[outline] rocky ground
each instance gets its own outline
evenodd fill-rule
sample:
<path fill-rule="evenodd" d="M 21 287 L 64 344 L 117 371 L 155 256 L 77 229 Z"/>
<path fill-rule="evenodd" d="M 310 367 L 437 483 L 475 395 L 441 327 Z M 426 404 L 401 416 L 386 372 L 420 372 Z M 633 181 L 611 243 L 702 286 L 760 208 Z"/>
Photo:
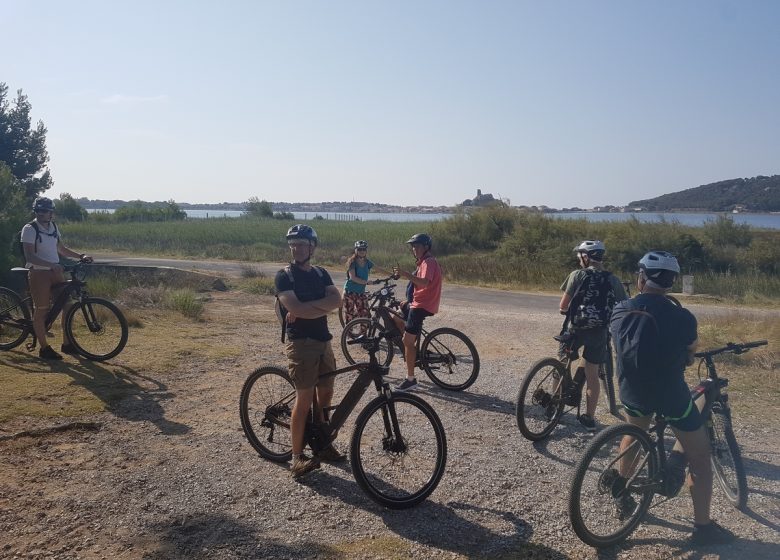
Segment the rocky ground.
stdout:
<path fill-rule="evenodd" d="M 750 500 L 746 514 L 732 509 L 716 487 L 713 516 L 741 537 L 735 545 L 692 551 L 685 547 L 692 516 L 690 500 L 684 496 L 653 508 L 646 520 L 623 546 L 600 552 L 582 544 L 571 530 L 566 511 L 568 489 L 573 466 L 590 439 L 569 415 L 547 441 L 534 445 L 522 438 L 515 424 L 514 399 L 523 375 L 533 362 L 556 350 L 551 338 L 560 320 L 554 313 L 521 309 L 449 308 L 430 321 L 430 326 L 455 326 L 471 336 L 480 351 L 482 367 L 478 382 L 462 394 L 441 390 L 422 376 L 419 394 L 434 406 L 445 425 L 449 448 L 447 468 L 441 484 L 428 500 L 412 510 L 391 511 L 374 504 L 356 485 L 349 467 L 325 465 L 302 483 L 291 481 L 285 465 L 271 463 L 258 456 L 243 437 L 238 416 L 238 397 L 244 379 L 256 366 L 284 363 L 270 298 L 231 292 L 214 294 L 202 322 L 187 332 L 200 331 L 198 344 L 214 352 L 173 352 L 174 364 L 163 369 L 152 351 L 148 360 L 124 361 L 146 350 L 134 346 L 133 333 L 128 349 L 104 368 L 120 383 L 132 383 L 139 389 L 98 416 L 64 420 L 17 418 L 0 426 L 0 436 L 75 420 L 94 423 L 59 432 L 47 432 L 0 441 L 0 558 L 367 558 L 751 558 L 780 558 L 780 437 L 774 420 L 736 416 L 736 430 L 749 474 Z M 71 357 L 57 371 L 47 371 L 31 358 L 12 352 L 0 354 L 0 360 L 29 361 L 30 374 L 65 375 L 80 365 Z M 336 442 L 341 449 L 348 449 L 350 420 Z M 392 378 L 401 379 L 401 362 L 393 361 Z M 238 349 L 218 353 L 220 347 Z"/>

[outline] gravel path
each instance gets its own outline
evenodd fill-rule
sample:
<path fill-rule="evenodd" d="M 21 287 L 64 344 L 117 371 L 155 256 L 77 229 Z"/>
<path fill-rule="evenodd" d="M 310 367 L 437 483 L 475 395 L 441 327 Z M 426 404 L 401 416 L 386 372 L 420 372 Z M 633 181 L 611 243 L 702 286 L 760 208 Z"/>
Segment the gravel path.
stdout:
<path fill-rule="evenodd" d="M 106 413 L 81 420 L 101 423 L 100 430 L 73 430 L 0 442 L 0 558 L 9 558 L 477 558 L 773 558 L 780 558 L 780 439 L 776 427 L 762 427 L 760 421 L 736 417 L 737 438 L 743 448 L 751 493 L 747 514 L 731 509 L 716 487 L 713 516 L 742 538 L 737 544 L 692 553 L 684 548 L 693 510 L 686 495 L 656 507 L 624 546 L 599 553 L 579 541 L 569 526 L 565 503 L 573 466 L 590 439 L 568 416 L 547 441 L 535 446 L 521 437 L 514 420 L 514 399 L 524 372 L 538 359 L 555 351 L 551 337 L 560 323 L 556 314 L 520 309 L 496 311 L 448 308 L 425 326 L 454 326 L 471 336 L 480 351 L 483 366 L 477 383 L 464 393 L 442 391 L 422 376 L 419 394 L 434 406 L 448 431 L 448 464 L 442 483 L 427 501 L 410 511 L 387 511 L 361 493 L 347 466 L 324 465 L 300 483 L 291 480 L 284 466 L 260 458 L 244 439 L 237 413 L 238 396 L 244 379 L 255 366 L 284 363 L 270 298 L 231 293 L 215 294 L 201 328 L 211 330 L 210 344 L 245 346 L 240 357 L 209 359 L 181 356 L 178 368 L 162 376 L 151 363 L 143 373 L 127 371 L 123 374 L 143 389 Z M 353 417 L 340 435 L 336 445 L 347 450 Z M 392 377 L 401 379 L 401 361 L 393 361 Z M 2 431 L 19 428 L 20 420 Z M 122 354 L 112 363 L 122 365 Z"/>

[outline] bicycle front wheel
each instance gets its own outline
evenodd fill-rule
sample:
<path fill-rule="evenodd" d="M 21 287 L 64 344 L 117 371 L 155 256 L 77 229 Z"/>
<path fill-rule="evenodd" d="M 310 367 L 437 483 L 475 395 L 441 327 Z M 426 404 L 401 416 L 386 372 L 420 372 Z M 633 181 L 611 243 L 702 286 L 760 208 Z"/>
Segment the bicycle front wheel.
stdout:
<path fill-rule="evenodd" d="M 714 403 L 708 428 L 711 446 L 711 460 L 715 477 L 725 493 L 728 500 L 739 510 L 743 510 L 747 504 L 748 490 L 746 474 L 741 455 L 732 427 L 730 416 L 727 409 L 720 403 Z"/>
<path fill-rule="evenodd" d="M 463 390 L 469 387 L 476 381 L 480 368 L 480 359 L 474 344 L 466 335 L 456 329 L 448 328 L 440 328 L 433 331 L 426 336 L 422 344 L 419 357 L 422 368 L 433 382 L 443 388 L 451 390 Z"/>
<path fill-rule="evenodd" d="M 8 288 L 0 287 L 0 350 L 10 350 L 18 346 L 26 339 L 30 332 L 30 310 L 19 295 L 14 291 Z"/>
<path fill-rule="evenodd" d="M 388 398 L 381 395 L 370 402 L 357 418 L 351 442 L 350 458 L 353 472 L 358 485 L 377 503 L 392 509 L 405 509 L 415 506 L 429 496 L 437 486 L 444 473 L 447 453 L 447 446 L 444 428 L 434 409 L 419 396 L 402 393 L 394 393 Z"/>
<path fill-rule="evenodd" d="M 78 302 L 69 309 L 65 321 L 65 330 L 67 336 L 81 356 L 93 361 L 104 361 L 116 356 L 122 351 L 128 341 L 128 324 L 122 312 L 112 303 L 101 298 L 87 297 Z"/>
<path fill-rule="evenodd" d="M 364 334 L 368 338 L 373 338 L 383 333 L 383 329 L 376 321 L 369 318 L 356 318 L 349 322 L 345 327 L 341 335 L 341 346 L 344 357 L 351 364 L 367 362 L 371 359 L 366 344 L 348 344 L 348 342 Z M 379 350 L 376 357 L 380 365 L 385 366 L 389 366 L 393 358 L 393 347 L 391 341 L 383 337 L 379 344 Z"/>
<path fill-rule="evenodd" d="M 295 389 L 287 371 L 277 367 L 268 366 L 256 369 L 249 375 L 242 388 L 239 401 L 239 410 L 242 428 L 249 442 L 262 457 L 275 462 L 288 462 L 292 455 L 292 443 L 290 424 L 292 409 L 295 399 Z"/>
<path fill-rule="evenodd" d="M 621 424 L 606 429 L 597 435 L 588 447 L 576 467 L 569 495 L 569 515 L 574 531 L 583 542 L 595 547 L 605 547 L 615 545 L 629 536 L 641 521 L 652 501 L 658 462 L 652 442 L 647 433 L 636 426 Z"/>
<path fill-rule="evenodd" d="M 559 422 L 564 410 L 563 390 L 566 371 L 565 365 L 555 358 L 546 358 L 536 363 L 527 373 L 520 387 L 516 402 L 516 419 L 518 427 L 523 436 L 532 441 L 538 441 L 548 436 Z"/>

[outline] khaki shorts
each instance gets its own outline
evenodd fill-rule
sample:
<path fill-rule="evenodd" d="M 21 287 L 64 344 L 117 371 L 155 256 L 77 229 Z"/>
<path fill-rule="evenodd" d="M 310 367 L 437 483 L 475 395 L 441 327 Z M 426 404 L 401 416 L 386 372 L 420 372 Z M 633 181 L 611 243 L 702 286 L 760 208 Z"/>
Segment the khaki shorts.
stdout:
<path fill-rule="evenodd" d="M 29 269 L 28 276 L 29 290 L 35 309 L 48 309 L 52 298 L 55 294 L 52 289 L 54 285 L 66 282 L 63 272 L 59 270 L 35 269 Z"/>
<path fill-rule="evenodd" d="M 335 380 L 333 376 L 318 382 L 319 374 L 331 372 L 336 369 L 336 364 L 330 341 L 323 342 L 309 338 L 290 340 L 286 346 L 286 354 L 288 358 L 288 367 L 290 375 L 296 389 L 308 389 L 317 386 L 327 389 L 333 387 Z"/>

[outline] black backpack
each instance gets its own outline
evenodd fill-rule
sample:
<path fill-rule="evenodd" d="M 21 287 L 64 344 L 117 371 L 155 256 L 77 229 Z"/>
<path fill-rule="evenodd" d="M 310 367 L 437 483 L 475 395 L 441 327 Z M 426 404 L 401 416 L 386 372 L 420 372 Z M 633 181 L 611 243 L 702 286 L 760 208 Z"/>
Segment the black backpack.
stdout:
<path fill-rule="evenodd" d="M 571 315 L 571 325 L 581 330 L 605 327 L 609 324 L 610 316 L 615 305 L 615 292 L 610 280 L 611 272 L 589 268 L 585 269 L 586 275 L 573 297 L 569 308 Z"/>
<path fill-rule="evenodd" d="M 14 236 L 12 243 L 12 253 L 25 260 L 24 246 L 22 239 L 22 230 L 19 230 Z M 35 219 L 26 224 L 32 226 L 36 233 L 34 244 L 34 250 L 37 254 L 37 244 L 42 241 L 41 231 Z M 59 241 L 59 233 L 55 222 L 51 222 L 54 227 L 54 232 L 50 234 L 45 234 L 54 237 Z"/>
<path fill-rule="evenodd" d="M 281 303 L 277 293 L 275 303 L 275 313 L 281 326 L 281 342 L 284 343 L 286 335 L 286 327 L 287 323 L 286 318 L 288 311 Z M 288 278 L 293 285 L 294 286 L 295 281 L 290 263 L 282 269 L 284 270 Z M 313 268 L 321 279 L 323 276 L 323 270 L 320 266 L 313 265 Z"/>
<path fill-rule="evenodd" d="M 655 386 L 661 359 L 660 344 L 660 334 L 655 317 L 647 311 L 646 306 L 637 304 L 631 299 L 625 307 L 618 308 L 611 317 L 610 328 L 615 351 L 619 379 L 626 378 L 631 380 L 634 386 L 641 389 L 643 394 L 650 395 L 654 394 Z"/>

